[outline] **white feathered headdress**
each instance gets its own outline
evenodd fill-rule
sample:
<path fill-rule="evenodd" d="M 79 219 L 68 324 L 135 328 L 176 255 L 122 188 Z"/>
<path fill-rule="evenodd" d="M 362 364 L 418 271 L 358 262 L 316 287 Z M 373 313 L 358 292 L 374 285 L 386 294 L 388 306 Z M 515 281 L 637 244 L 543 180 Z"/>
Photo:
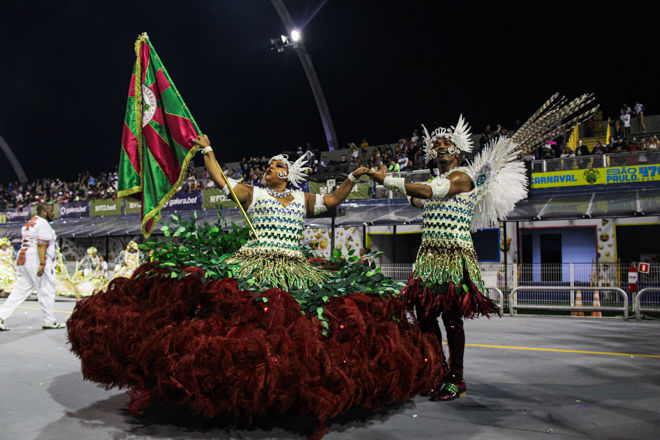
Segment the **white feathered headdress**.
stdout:
<path fill-rule="evenodd" d="M 437 139 L 448 138 L 455 144 L 457 149 L 467 153 L 472 152 L 473 144 L 471 137 L 470 128 L 461 114 L 460 116 L 457 125 L 450 128 L 439 128 L 435 130 L 430 134 L 424 125 L 422 125 L 425 135 L 423 138 L 425 145 L 426 161 L 429 162 L 437 156 L 437 154 L 433 149 L 433 144 Z"/>
<path fill-rule="evenodd" d="M 278 177 L 282 178 L 286 178 L 288 182 L 297 187 L 305 180 L 306 176 L 305 172 L 311 169 L 303 166 L 307 163 L 306 156 L 302 156 L 294 162 L 289 162 L 287 154 L 281 154 L 272 157 L 269 162 L 269 164 L 276 160 L 279 160 L 287 165 L 289 171 L 285 172 L 278 172 Z"/>

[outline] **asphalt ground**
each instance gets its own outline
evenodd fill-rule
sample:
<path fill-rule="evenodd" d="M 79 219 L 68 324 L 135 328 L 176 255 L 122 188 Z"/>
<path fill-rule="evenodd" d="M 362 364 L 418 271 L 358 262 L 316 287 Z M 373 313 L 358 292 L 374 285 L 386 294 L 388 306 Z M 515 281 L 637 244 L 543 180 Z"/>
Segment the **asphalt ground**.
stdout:
<path fill-rule="evenodd" d="M 422 396 L 390 406 L 379 412 L 352 411 L 331 421 L 325 439 L 548 439 L 553 437 L 567 439 L 660 439 L 660 320 L 644 320 L 640 322 L 609 318 L 581 318 L 522 316 L 505 318 L 482 318 L 466 322 L 467 346 L 465 353 L 467 397 L 450 402 L 432 402 Z M 42 317 L 37 301 L 27 300 L 6 323 L 12 330 L 0 333 L 0 440 L 111 439 L 305 439 L 312 431 L 313 419 L 299 416 L 256 416 L 249 425 L 246 421 L 206 420 L 192 414 L 183 407 L 153 407 L 141 416 L 132 416 L 124 409 L 127 398 L 123 391 L 102 389 L 82 378 L 79 360 L 70 352 L 65 330 L 41 330 Z M 64 321 L 71 313 L 76 300 L 58 298 L 56 306 L 58 320 Z"/>

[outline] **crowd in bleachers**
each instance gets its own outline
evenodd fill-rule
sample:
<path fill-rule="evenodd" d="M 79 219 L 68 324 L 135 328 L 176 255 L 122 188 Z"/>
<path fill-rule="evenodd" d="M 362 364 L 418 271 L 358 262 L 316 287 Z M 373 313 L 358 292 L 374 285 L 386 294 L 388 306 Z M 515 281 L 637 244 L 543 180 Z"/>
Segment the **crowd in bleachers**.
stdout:
<path fill-rule="evenodd" d="M 300 147 L 294 152 L 287 152 L 290 161 L 294 161 L 304 155 L 307 159 L 307 165 L 310 169 L 309 176 L 323 174 L 329 167 L 346 165 L 348 170 L 353 170 L 363 166 L 376 170 L 383 164 L 391 172 L 408 171 L 424 167 L 424 151 L 421 139 L 416 129 L 410 138 L 401 138 L 397 143 L 381 145 L 370 147 L 365 138 L 359 146 L 354 143 L 347 143 L 347 154 L 341 155 L 339 160 L 328 159 L 327 153 L 320 151 L 308 142 L 306 148 Z M 268 165 L 269 158 L 265 156 L 257 156 L 255 157 L 245 157 L 239 162 L 237 167 L 223 167 L 225 174 L 230 178 L 253 185 L 258 184 L 262 179 Z M 197 189 L 213 187 L 213 183 L 208 177 L 206 171 L 202 174 L 201 179 L 195 179 L 191 171 L 184 182 L 183 188 Z"/>
<path fill-rule="evenodd" d="M 311 176 L 320 175 L 337 165 L 346 165 L 345 170 L 351 171 L 362 166 L 378 171 L 382 163 L 389 172 L 402 172 L 425 168 L 424 146 L 419 132 L 416 128 L 409 138 L 401 138 L 395 143 L 371 147 L 365 138 L 359 145 L 352 143 L 347 143 L 347 153 L 338 160 L 328 160 L 327 154 L 307 143 L 306 148 L 298 147 L 296 151 L 286 152 L 292 162 L 304 154 L 307 158 Z M 67 183 L 59 179 L 43 178 L 26 183 L 14 182 L 6 185 L 0 184 L 0 208 L 15 209 L 42 202 L 64 203 L 117 197 L 117 171 L 110 173 L 102 173 L 97 177 L 91 176 L 89 172 L 81 173 L 76 181 Z M 525 158 L 526 162 L 536 159 L 549 159 L 646 151 L 660 151 L 660 141 L 656 135 L 646 135 L 643 117 L 644 106 L 636 102 L 633 110 L 624 104 L 620 117 L 611 123 L 611 137 L 606 145 L 597 140 L 591 149 L 579 141 L 575 151 L 566 145 L 567 137 L 561 136 Z M 265 156 L 243 157 L 237 166 L 223 167 L 226 175 L 230 178 L 253 185 L 260 183 L 268 165 L 269 158 Z M 194 162 L 191 162 L 179 191 L 185 192 L 214 187 L 213 183 L 204 172 L 201 176 L 195 174 Z M 474 150 L 475 154 L 489 142 L 499 137 L 509 137 L 520 127 L 520 122 L 516 121 L 512 131 L 498 124 L 494 129 L 487 126 Z M 639 134 L 634 137 L 629 136 L 631 120 L 634 116 Z M 588 134 L 593 135 L 593 119 L 585 124 Z M 461 163 L 465 163 L 466 157 L 462 155 L 459 159 Z"/>
<path fill-rule="evenodd" d="M 71 182 L 64 182 L 60 179 L 42 178 L 25 183 L 11 182 L 6 185 L 0 184 L 0 205 L 4 205 L 6 209 L 18 209 L 26 206 L 43 202 L 61 203 L 99 199 L 112 198 L 116 197 L 117 191 L 117 171 L 110 173 L 102 173 L 97 177 L 91 176 L 89 172 L 79 173 L 77 181 Z"/>

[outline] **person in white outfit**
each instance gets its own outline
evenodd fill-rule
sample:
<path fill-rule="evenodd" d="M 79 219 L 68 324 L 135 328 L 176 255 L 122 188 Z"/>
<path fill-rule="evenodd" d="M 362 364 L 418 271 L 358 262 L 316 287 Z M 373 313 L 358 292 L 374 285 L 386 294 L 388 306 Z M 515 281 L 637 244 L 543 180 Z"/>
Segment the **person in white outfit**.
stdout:
<path fill-rule="evenodd" d="M 8 330 L 4 322 L 29 295 L 32 291 L 37 290 L 37 297 L 44 315 L 43 329 L 55 329 L 66 328 L 65 324 L 57 322 L 54 315 L 55 295 L 55 279 L 54 261 L 56 250 L 56 234 L 50 224 L 55 215 L 53 205 L 42 203 L 37 206 L 37 215 L 27 222 L 22 228 L 22 244 L 16 259 L 16 268 L 17 284 L 5 302 L 0 308 L 0 331 Z"/>

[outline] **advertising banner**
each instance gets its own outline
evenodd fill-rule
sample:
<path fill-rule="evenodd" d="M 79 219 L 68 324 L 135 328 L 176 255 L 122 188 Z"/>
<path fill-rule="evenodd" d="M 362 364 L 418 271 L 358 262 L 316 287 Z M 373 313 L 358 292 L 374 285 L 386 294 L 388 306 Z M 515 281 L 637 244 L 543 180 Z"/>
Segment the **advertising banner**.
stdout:
<path fill-rule="evenodd" d="M 194 192 L 182 193 L 176 193 L 167 203 L 162 210 L 165 211 L 189 211 L 202 209 L 203 199 L 202 191 L 192 191 Z"/>
<path fill-rule="evenodd" d="M 122 204 L 120 199 L 103 199 L 99 200 L 94 200 L 90 201 L 90 217 L 107 216 L 111 216 L 122 215 Z"/>
<path fill-rule="evenodd" d="M 202 191 L 203 195 L 203 200 L 202 209 L 219 209 L 223 208 L 236 207 L 236 203 L 228 199 L 228 197 L 224 195 L 220 189 L 216 188 L 210 188 Z"/>
<path fill-rule="evenodd" d="M 89 202 L 85 201 L 78 202 L 63 203 L 59 205 L 59 218 L 72 218 L 89 217 L 90 209 Z"/>
<path fill-rule="evenodd" d="M 347 197 L 348 200 L 359 199 L 366 199 L 370 198 L 371 185 L 370 181 L 366 181 L 360 180 L 357 184 L 353 186 L 351 193 Z M 311 194 L 320 194 L 324 195 L 331 194 L 335 188 L 329 187 L 323 183 L 315 182 L 309 182 L 309 186 Z M 337 186 L 341 185 L 339 181 Z"/>
<path fill-rule="evenodd" d="M 127 214 L 140 214 L 141 212 L 141 204 L 139 201 L 137 202 L 126 199 L 125 202 L 124 209 L 124 213 Z"/>
<path fill-rule="evenodd" d="M 27 206 L 20 209 L 11 209 L 6 212 L 7 222 L 27 222 L 33 215 L 32 208 L 31 206 Z"/>
<path fill-rule="evenodd" d="M 540 173 L 532 173 L 531 185 L 532 189 L 577 186 L 584 186 L 608 184 L 631 183 L 650 181 L 660 181 L 659 169 L 659 165 L 638 165 L 634 166 L 628 166 L 572 170 Z"/>

